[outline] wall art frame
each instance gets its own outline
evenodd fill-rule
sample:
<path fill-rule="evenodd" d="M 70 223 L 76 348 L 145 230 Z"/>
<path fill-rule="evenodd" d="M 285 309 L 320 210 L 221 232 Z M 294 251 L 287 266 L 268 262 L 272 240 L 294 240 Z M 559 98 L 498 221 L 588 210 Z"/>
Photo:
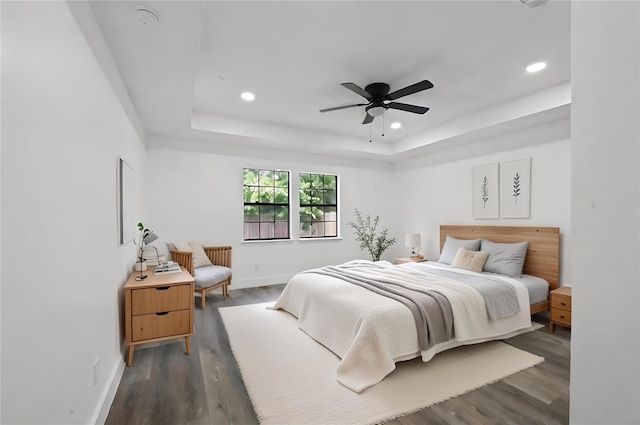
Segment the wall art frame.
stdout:
<path fill-rule="evenodd" d="M 531 184 L 531 158 L 527 158 L 502 163 L 501 168 L 501 178 L 502 196 L 501 213 L 503 218 L 530 218 Z"/>
<path fill-rule="evenodd" d="M 472 167 L 472 214 L 474 219 L 498 219 L 500 206 L 499 201 L 500 196 L 499 187 L 499 163 L 485 165 Z"/>
<path fill-rule="evenodd" d="M 128 164 L 119 156 L 117 160 L 117 235 L 118 245 L 122 246 L 126 244 L 134 238 L 134 234 L 135 226 L 133 214 L 134 204 L 134 175 L 132 167 Z"/>

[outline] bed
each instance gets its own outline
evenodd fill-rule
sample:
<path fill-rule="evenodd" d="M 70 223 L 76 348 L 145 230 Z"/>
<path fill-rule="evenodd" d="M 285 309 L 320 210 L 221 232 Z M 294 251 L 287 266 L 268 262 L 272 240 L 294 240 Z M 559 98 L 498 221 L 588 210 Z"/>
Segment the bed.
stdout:
<path fill-rule="evenodd" d="M 440 227 L 441 252 L 446 248 L 447 237 L 460 241 L 480 239 L 500 244 L 516 244 L 528 241 L 522 273 L 548 281 L 547 296 L 531 305 L 529 288 L 518 278 L 492 273 L 478 273 L 435 262 L 394 264 L 383 261 L 377 262 L 357 260 L 338 265 L 303 271 L 291 279 L 272 308 L 285 310 L 298 318 L 298 327 L 341 359 L 336 372 L 338 382 L 355 392 L 360 392 L 376 384 L 395 369 L 395 363 L 420 357 L 426 362 L 439 352 L 459 346 L 512 337 L 531 328 L 531 314 L 549 309 L 548 292 L 558 286 L 559 228 L 498 226 L 444 226 Z M 425 299 L 425 305 L 407 301 L 406 291 Z M 480 288 L 498 295 L 486 295 Z"/>

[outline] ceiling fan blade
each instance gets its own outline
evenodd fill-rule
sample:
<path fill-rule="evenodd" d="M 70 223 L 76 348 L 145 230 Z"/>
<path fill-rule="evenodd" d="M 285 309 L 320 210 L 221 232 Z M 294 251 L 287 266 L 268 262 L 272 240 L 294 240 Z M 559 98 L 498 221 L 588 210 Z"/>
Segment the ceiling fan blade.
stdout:
<path fill-rule="evenodd" d="M 323 109 L 320 110 L 321 113 L 332 111 L 350 108 L 354 107 L 365 106 L 369 104 L 363 103 L 360 104 L 354 104 L 336 107 Z"/>
<path fill-rule="evenodd" d="M 432 88 L 433 84 L 428 80 L 424 80 L 417 83 L 411 85 L 404 88 L 391 93 L 384 97 L 385 100 L 393 100 L 418 92 Z"/>
<path fill-rule="evenodd" d="M 374 119 L 374 117 L 367 113 L 363 122 L 361 123 L 364 124 L 362 125 L 371 123 Z"/>
<path fill-rule="evenodd" d="M 371 94 L 370 94 L 366 91 L 354 83 L 350 82 L 346 82 L 348 83 L 342 83 L 341 85 L 357 94 L 358 94 L 364 97 L 369 100 L 373 99 L 372 98 Z"/>
<path fill-rule="evenodd" d="M 395 102 L 391 102 L 386 105 L 388 108 L 400 110 L 414 113 L 418 114 L 422 114 L 426 113 L 429 109 L 428 107 L 425 107 Z"/>

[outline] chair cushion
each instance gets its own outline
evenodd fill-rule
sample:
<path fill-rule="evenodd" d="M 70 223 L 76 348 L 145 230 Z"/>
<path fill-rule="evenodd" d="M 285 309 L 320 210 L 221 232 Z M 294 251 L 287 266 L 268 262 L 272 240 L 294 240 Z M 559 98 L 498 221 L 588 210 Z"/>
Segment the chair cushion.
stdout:
<path fill-rule="evenodd" d="M 195 268 L 194 271 L 194 284 L 196 288 L 206 288 L 222 282 L 231 276 L 232 272 L 230 268 L 222 266 L 212 265 Z"/>

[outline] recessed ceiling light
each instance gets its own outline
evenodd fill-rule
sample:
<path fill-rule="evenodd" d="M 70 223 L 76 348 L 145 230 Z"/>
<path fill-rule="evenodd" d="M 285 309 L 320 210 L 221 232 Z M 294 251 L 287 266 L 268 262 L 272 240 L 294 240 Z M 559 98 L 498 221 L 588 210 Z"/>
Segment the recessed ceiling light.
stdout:
<path fill-rule="evenodd" d="M 246 101 L 252 101 L 255 99 L 255 95 L 253 93 L 249 92 L 245 92 L 241 94 L 241 98 Z"/>
<path fill-rule="evenodd" d="M 393 129 L 398 129 L 402 127 L 400 126 L 402 126 L 400 122 L 395 122 L 390 125 L 390 127 Z"/>
<path fill-rule="evenodd" d="M 526 68 L 527 72 L 532 73 L 537 72 L 545 68 L 546 67 L 546 63 L 544 62 L 539 62 L 530 65 Z"/>

